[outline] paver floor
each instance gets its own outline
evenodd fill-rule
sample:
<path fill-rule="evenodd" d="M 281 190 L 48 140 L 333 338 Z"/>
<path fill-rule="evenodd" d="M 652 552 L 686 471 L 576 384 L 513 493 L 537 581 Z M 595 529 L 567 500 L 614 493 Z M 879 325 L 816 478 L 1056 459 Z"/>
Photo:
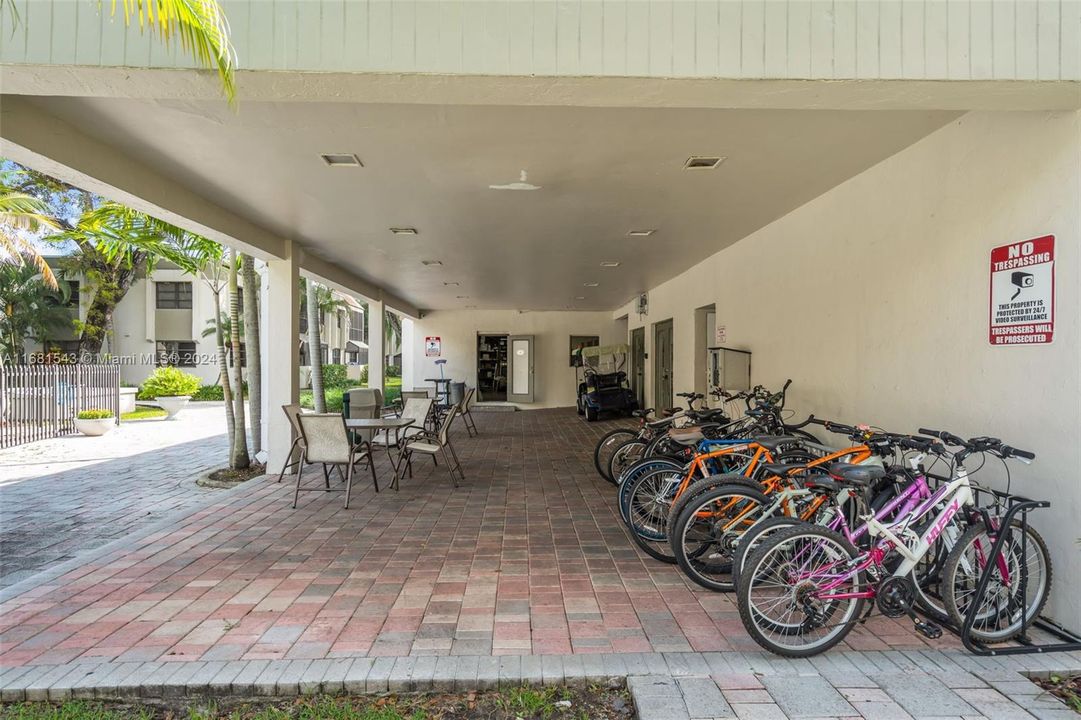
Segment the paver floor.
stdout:
<path fill-rule="evenodd" d="M 204 501 L 209 491 L 194 484 L 194 477 L 227 463 L 224 410 L 221 403 L 192 403 L 174 420 L 149 420 L 124 423 L 104 436 L 95 438 L 73 435 L 0 450 L 0 587 L 7 587 L 53 565 L 110 542 L 159 519 Z"/>
<path fill-rule="evenodd" d="M 477 414 L 480 437 L 454 436 L 468 479 L 455 489 L 444 469 L 420 459 L 414 478 L 402 480 L 400 492 L 375 492 L 362 472 L 347 511 L 341 493 L 303 492 L 294 511 L 291 484 L 259 479 L 177 514 L 169 523 L 73 564 L 61 575 L 10 587 L 0 608 L 0 666 L 63 664 L 78 659 L 110 661 L 227 661 L 423 655 L 524 655 L 741 650 L 755 647 L 742 628 L 731 596 L 704 590 L 686 581 L 678 569 L 642 555 L 625 535 L 617 515 L 613 487 L 595 475 L 591 455 L 594 442 L 612 423 L 585 424 L 570 410 Z M 852 633 L 838 651 L 928 647 L 904 621 L 876 617 Z M 191 471 L 187 456 L 162 460 L 159 451 L 150 451 L 165 473 Z M 376 467 L 384 485 L 389 483 L 389 470 L 383 458 Z M 956 644 L 948 637 L 933 644 L 939 648 Z"/>

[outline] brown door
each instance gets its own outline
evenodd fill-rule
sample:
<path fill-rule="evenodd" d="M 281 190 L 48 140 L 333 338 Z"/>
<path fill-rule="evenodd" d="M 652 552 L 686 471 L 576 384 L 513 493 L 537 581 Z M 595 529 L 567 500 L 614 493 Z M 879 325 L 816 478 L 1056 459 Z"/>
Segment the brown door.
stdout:
<path fill-rule="evenodd" d="M 640 408 L 646 408 L 645 391 L 645 348 L 644 327 L 632 329 L 630 338 L 631 342 L 631 383 Z"/>
<path fill-rule="evenodd" d="M 654 397 L 655 407 L 659 410 L 673 407 L 673 325 L 671 319 L 654 324 L 655 333 L 653 354 L 654 364 Z"/>

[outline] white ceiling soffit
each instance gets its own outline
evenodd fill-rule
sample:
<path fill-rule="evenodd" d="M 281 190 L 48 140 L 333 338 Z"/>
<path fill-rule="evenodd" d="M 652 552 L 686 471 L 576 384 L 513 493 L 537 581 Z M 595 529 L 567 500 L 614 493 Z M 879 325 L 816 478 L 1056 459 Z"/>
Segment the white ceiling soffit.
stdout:
<path fill-rule="evenodd" d="M 235 113 L 218 101 L 163 101 L 51 97 L 32 100 L 42 108 L 223 207 L 282 237 L 295 237 L 325 259 L 424 308 L 488 308 L 609 310 L 643 289 L 651 288 L 937 129 L 958 115 L 942 111 L 827 111 L 393 105 L 242 102 Z M 696 154 L 726 157 L 715 171 L 685 171 L 683 163 Z M 330 169 L 320 156 L 327 152 L 356 154 L 364 167 Z M 522 170 L 536 190 L 514 193 L 490 188 L 522 181 Z M 628 237 L 628 230 L 657 229 L 650 237 Z M 393 235 L 392 227 L 417 228 L 417 235 Z M 604 261 L 620 261 L 619 267 L 600 267 Z"/>

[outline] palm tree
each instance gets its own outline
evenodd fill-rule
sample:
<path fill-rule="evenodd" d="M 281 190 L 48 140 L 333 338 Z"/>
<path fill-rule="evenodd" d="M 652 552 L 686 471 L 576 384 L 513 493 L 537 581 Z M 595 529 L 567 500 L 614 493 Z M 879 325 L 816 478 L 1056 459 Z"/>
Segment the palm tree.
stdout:
<path fill-rule="evenodd" d="M 44 342 L 50 333 L 71 328 L 72 316 L 65 306 L 70 292 L 70 286 L 63 282 L 55 291 L 46 285 L 43 278 L 30 263 L 0 263 L 0 368 L 8 361 L 17 361 L 23 355 L 23 345 L 26 338 L 31 337 Z"/>
<path fill-rule="evenodd" d="M 259 279 L 254 266 L 254 258 L 246 254 L 241 254 L 241 270 L 243 282 L 243 299 L 244 313 L 242 330 L 245 337 L 246 363 L 248 374 L 248 384 L 249 412 L 253 453 L 257 455 L 261 452 L 261 361 L 258 298 Z"/>
<path fill-rule="evenodd" d="M 302 277 L 300 281 L 301 293 L 307 311 L 307 329 L 313 398 L 314 405 L 317 412 L 325 412 L 325 391 L 323 383 L 323 364 L 320 325 L 321 319 L 337 312 L 348 305 L 344 300 L 335 297 L 331 289 Z"/>
<path fill-rule="evenodd" d="M 21 233 L 38 233 L 46 229 L 59 229 L 59 223 L 50 216 L 47 204 L 37 198 L 25 193 L 12 191 L 5 187 L 0 187 L 0 262 L 22 264 L 28 261 L 36 267 L 46 285 L 54 291 L 58 286 L 55 275 L 45 260 L 30 241 Z"/>
<path fill-rule="evenodd" d="M 237 252 L 231 248 L 229 264 L 229 293 L 230 341 L 234 360 L 233 367 L 234 371 L 232 382 L 236 391 L 233 395 L 234 428 L 230 458 L 230 468 L 235 470 L 250 467 L 250 457 L 248 453 L 242 388 L 243 384 L 243 371 L 239 360 L 241 351 L 240 344 L 240 321 L 239 316 Z"/>
<path fill-rule="evenodd" d="M 202 67 L 216 71 L 224 94 L 231 105 L 235 102 L 235 80 L 236 54 L 229 37 L 229 25 L 223 9 L 217 0 L 112 0 L 111 12 L 115 17 L 118 4 L 122 6 L 122 15 L 126 26 L 137 18 L 141 32 L 149 26 L 166 45 L 176 40 Z M 0 0 L 0 12 L 8 11 L 14 28 L 21 20 L 13 0 Z M 104 3 L 98 0 L 99 7 Z"/>

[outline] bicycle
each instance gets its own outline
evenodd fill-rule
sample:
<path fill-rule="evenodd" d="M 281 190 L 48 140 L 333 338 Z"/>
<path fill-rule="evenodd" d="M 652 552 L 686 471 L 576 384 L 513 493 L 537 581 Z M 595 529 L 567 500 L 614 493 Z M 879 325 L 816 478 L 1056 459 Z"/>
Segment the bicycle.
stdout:
<path fill-rule="evenodd" d="M 982 642 L 1002 642 L 1018 635 L 1038 616 L 1049 595 L 1052 578 L 1050 559 L 1042 539 L 1029 527 L 1021 543 L 1011 543 L 993 560 L 995 587 L 981 599 L 963 593 L 990 564 L 985 552 L 999 530 L 988 509 L 976 510 L 973 489 L 963 460 L 975 453 L 988 453 L 1001 459 L 1034 460 L 1034 453 L 1012 448 L 995 438 L 979 437 L 965 441 L 951 433 L 922 429 L 918 432 L 963 448 L 953 455 L 951 478 L 923 500 L 906 499 L 900 512 L 888 522 L 869 513 L 863 517 L 869 539 L 868 549 L 860 551 L 843 534 L 822 525 L 802 524 L 779 531 L 760 545 L 746 562 L 736 599 L 743 625 L 759 646 L 786 657 L 806 657 L 820 653 L 841 642 L 863 617 L 866 601 L 888 617 L 910 616 L 916 632 L 931 640 L 941 636 L 942 628 L 916 615 L 912 573 L 953 521 L 969 524 L 950 552 L 943 567 L 943 601 L 951 621 L 959 627 L 973 602 L 973 637 Z M 866 487 L 869 479 L 864 466 L 831 467 L 831 479 L 856 487 Z M 1017 558 L 1017 547 L 1032 549 L 1034 558 Z M 1017 597 L 1017 588 L 1025 588 L 1025 597 Z"/>

